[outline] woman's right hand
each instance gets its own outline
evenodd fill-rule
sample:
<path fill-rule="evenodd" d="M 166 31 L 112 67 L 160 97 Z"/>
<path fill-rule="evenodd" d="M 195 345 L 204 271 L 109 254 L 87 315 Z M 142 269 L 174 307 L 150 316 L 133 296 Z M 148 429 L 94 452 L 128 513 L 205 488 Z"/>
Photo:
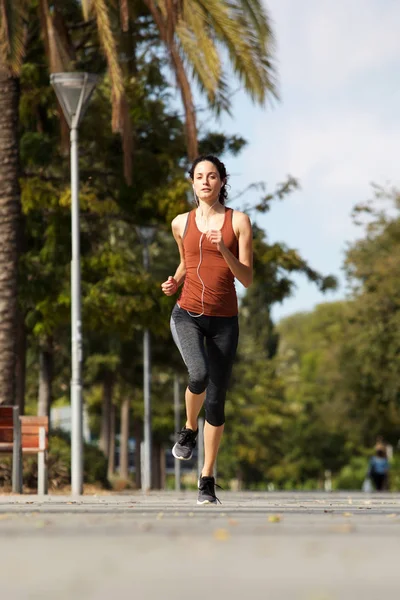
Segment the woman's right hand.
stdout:
<path fill-rule="evenodd" d="M 168 296 L 170 296 L 176 293 L 178 288 L 178 285 L 174 277 L 170 276 L 169 278 L 168 276 L 168 280 L 161 284 L 162 291 Z"/>

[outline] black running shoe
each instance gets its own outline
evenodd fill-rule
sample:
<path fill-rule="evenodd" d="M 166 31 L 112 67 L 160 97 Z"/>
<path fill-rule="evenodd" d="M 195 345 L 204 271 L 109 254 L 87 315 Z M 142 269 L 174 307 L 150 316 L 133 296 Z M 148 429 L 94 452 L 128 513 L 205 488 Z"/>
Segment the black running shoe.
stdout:
<path fill-rule="evenodd" d="M 215 484 L 215 480 L 214 477 L 204 477 L 200 476 L 198 484 L 198 488 L 199 490 L 197 504 L 199 505 L 212 504 L 216 504 L 221 501 L 216 497 L 215 492 L 215 487 L 221 487 Z"/>
<path fill-rule="evenodd" d="M 196 446 L 196 439 L 198 434 L 198 430 L 194 431 L 185 427 L 178 433 L 178 440 L 172 449 L 172 453 L 175 458 L 181 460 L 190 460 L 192 456 L 194 447 Z"/>

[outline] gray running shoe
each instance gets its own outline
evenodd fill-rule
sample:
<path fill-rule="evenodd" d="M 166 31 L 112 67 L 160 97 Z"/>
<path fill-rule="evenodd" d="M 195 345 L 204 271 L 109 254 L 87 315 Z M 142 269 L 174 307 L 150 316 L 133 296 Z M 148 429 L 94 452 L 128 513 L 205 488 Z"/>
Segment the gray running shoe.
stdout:
<path fill-rule="evenodd" d="M 221 504 L 220 500 L 216 497 L 215 492 L 215 487 L 221 487 L 215 484 L 215 480 L 214 477 L 204 477 L 200 476 L 198 483 L 198 488 L 199 490 L 197 503 L 198 505 L 213 504 L 217 504 L 218 501 Z"/>
<path fill-rule="evenodd" d="M 185 427 L 178 433 L 178 440 L 175 444 L 172 449 L 172 453 L 175 458 L 181 460 L 190 460 L 192 456 L 194 447 L 196 446 L 196 439 L 198 434 L 198 430 L 194 431 Z"/>

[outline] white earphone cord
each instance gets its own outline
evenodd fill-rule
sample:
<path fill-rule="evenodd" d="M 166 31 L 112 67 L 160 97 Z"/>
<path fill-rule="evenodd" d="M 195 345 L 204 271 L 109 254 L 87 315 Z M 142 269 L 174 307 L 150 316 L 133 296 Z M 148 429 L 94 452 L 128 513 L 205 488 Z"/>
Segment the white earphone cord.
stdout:
<path fill-rule="evenodd" d="M 204 315 L 204 296 L 206 287 L 200 275 L 200 268 L 202 261 L 203 254 L 202 249 L 202 241 L 206 233 L 202 232 L 199 242 L 199 263 L 197 267 L 197 275 L 202 285 L 201 304 L 202 302 L 202 312 L 197 315 L 191 313 L 187 309 L 187 313 L 194 318 L 198 318 Z M 207 214 L 206 220 L 207 228 L 208 226 L 209 211 L 219 202 L 219 198 L 213 205 L 209 207 Z M 195 198 L 196 200 L 196 193 Z"/>

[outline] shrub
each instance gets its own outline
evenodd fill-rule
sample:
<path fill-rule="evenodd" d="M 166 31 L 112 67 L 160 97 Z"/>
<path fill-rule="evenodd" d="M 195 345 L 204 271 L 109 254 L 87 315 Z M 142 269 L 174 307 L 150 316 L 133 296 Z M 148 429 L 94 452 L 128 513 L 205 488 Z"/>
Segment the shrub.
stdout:
<path fill-rule="evenodd" d="M 59 489 L 64 487 L 70 485 L 71 475 L 71 454 L 70 439 L 69 435 L 62 431 L 58 430 L 54 430 L 50 435 L 49 440 L 48 469 L 49 489 Z M 99 485 L 104 488 L 110 488 L 107 478 L 107 461 L 101 450 L 94 445 L 84 443 L 84 483 Z M 23 482 L 24 486 L 30 489 L 37 489 L 37 481 L 38 473 L 37 456 L 23 456 Z M 0 487 L 10 488 L 12 484 L 12 460 L 11 456 L 6 456 L 1 458 L 0 467 Z"/>
<path fill-rule="evenodd" d="M 339 490 L 361 490 L 363 482 L 366 476 L 368 465 L 368 458 L 361 456 L 357 456 L 352 458 L 349 464 L 344 466 L 336 477 L 333 482 L 333 488 Z"/>

